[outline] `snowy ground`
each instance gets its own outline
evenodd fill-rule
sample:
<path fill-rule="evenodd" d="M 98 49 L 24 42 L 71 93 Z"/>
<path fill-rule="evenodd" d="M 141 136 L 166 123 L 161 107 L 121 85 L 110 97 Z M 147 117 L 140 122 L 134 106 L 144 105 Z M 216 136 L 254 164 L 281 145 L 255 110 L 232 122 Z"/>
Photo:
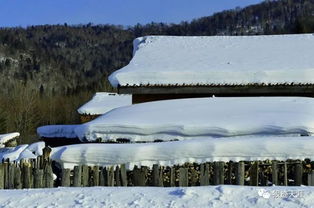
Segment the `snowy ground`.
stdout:
<path fill-rule="evenodd" d="M 314 207 L 314 187 L 262 187 L 228 186 L 223 186 L 192 187 L 184 188 L 180 187 L 174 188 L 140 187 L 127 188 L 119 187 L 103 187 L 81 188 L 64 188 L 44 189 L 22 190 L 0 190 L 0 207 L 4 208 L 41 207 L 120 207 L 118 208 L 127 207 L 173 207 L 234 207 L 238 208 L 253 207 L 277 207 L 291 208 L 298 207 Z"/>

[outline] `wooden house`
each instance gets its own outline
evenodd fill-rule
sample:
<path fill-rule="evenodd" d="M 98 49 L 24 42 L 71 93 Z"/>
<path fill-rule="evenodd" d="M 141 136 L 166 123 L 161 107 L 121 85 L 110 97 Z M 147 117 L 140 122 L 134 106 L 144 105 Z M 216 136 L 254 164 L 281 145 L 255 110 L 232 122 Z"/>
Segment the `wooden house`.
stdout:
<path fill-rule="evenodd" d="M 110 75 L 109 79 L 112 85 L 117 88 L 119 94 L 132 94 L 132 102 L 137 103 L 167 99 L 221 96 L 303 96 L 314 97 L 314 34 L 303 34 L 301 35 L 279 35 L 257 36 L 220 36 L 194 37 L 172 36 L 148 36 L 135 39 L 133 57 L 128 65 Z"/>
<path fill-rule="evenodd" d="M 105 92 L 97 92 L 90 101 L 89 101 L 83 105 L 77 110 L 80 115 L 81 121 L 83 123 L 87 122 L 94 119 L 103 114 L 115 108 L 132 104 L 132 102 L 131 95 L 118 95 L 117 93 Z"/>

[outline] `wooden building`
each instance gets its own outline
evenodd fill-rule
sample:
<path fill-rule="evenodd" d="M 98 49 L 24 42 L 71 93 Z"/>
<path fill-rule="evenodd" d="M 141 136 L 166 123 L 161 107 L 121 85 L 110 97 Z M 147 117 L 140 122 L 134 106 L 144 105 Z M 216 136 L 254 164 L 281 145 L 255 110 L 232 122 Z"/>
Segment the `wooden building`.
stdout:
<path fill-rule="evenodd" d="M 90 101 L 89 101 L 83 105 L 77 110 L 80 115 L 81 121 L 83 123 L 87 122 L 94 119 L 103 114 L 115 108 L 132 104 L 131 95 L 118 95 L 117 93 L 105 92 L 97 92 Z"/>
<path fill-rule="evenodd" d="M 202 37 L 150 36 L 138 38 L 134 41 L 134 53 L 131 62 L 126 66 L 112 74 L 109 78 L 112 85 L 117 88 L 119 94 L 132 94 L 132 103 L 138 103 L 150 101 L 170 99 L 221 96 L 301 96 L 314 97 L 314 35 L 310 34 L 300 35 L 280 35 L 258 36 L 218 36 Z"/>

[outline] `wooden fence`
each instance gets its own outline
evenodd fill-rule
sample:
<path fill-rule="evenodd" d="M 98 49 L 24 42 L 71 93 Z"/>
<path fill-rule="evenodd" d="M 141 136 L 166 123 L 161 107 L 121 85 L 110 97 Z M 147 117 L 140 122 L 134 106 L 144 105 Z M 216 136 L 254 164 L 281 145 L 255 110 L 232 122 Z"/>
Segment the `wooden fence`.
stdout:
<path fill-rule="evenodd" d="M 236 162 L 215 162 L 199 164 L 194 164 L 188 163 L 181 166 L 163 167 L 155 164 L 152 168 L 135 166 L 132 171 L 126 169 L 125 165 L 121 165 L 113 167 L 85 166 L 75 166 L 74 169 L 58 169 L 50 159 L 49 153 L 36 159 L 27 160 L 23 160 L 19 163 L 13 163 L 6 161 L 0 164 L 0 189 L 40 188 L 48 188 L 62 186 L 68 187 L 109 186 L 162 186 L 166 187 L 181 186 L 197 186 L 227 184 L 240 185 L 267 186 L 272 184 L 285 186 L 314 185 L 314 162 L 307 160 L 301 161 L 297 160 L 279 161 L 256 161 L 250 162 L 246 161 Z"/>

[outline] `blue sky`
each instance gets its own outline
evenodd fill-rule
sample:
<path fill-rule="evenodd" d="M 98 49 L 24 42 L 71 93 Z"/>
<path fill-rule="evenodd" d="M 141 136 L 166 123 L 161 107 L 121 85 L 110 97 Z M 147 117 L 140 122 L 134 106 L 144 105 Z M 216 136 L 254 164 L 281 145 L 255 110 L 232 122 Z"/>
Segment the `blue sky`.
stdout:
<path fill-rule="evenodd" d="M 49 24 L 61 24 L 65 23 L 72 24 L 88 23 L 99 24 L 135 25 L 137 23 L 143 24 L 153 22 L 178 23 L 182 21 L 189 21 L 195 18 L 204 16 L 208 16 L 216 12 L 237 7 L 237 6 L 244 7 L 251 4 L 262 2 L 262 0 L 0 0 L 0 27 L 23 26 Z"/>

